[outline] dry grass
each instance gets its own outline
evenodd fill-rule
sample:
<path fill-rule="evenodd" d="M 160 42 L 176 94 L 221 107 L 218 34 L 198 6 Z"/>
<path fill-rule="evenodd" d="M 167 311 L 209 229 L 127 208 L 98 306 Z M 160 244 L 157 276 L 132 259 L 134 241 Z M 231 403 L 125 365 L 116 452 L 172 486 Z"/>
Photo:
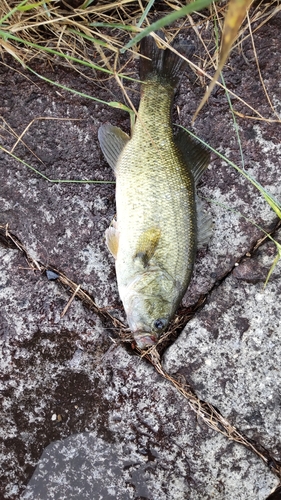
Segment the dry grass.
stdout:
<path fill-rule="evenodd" d="M 178 0 L 164 0 L 156 2 L 141 0 L 122 0 L 110 2 L 103 0 L 86 1 L 76 0 L 38 0 L 34 2 L 27 0 L 1 0 L 0 5 L 0 52 L 3 58 L 5 53 L 9 53 L 24 66 L 32 69 L 34 59 L 42 58 L 56 64 L 70 66 L 80 72 L 87 66 L 93 70 L 92 77 L 99 79 L 101 75 L 97 70 L 103 71 L 106 77 L 115 79 L 125 92 L 123 78 L 130 78 L 130 60 L 138 53 L 136 44 L 127 50 L 125 57 L 121 54 L 136 35 L 146 29 L 156 17 L 163 23 L 169 44 L 179 32 L 188 34 L 192 30 L 201 48 L 200 55 L 192 66 L 204 88 L 209 83 L 218 65 L 219 51 L 227 2 L 212 2 L 208 0 L 196 0 L 193 5 L 210 4 L 208 8 L 196 14 L 186 14 L 186 3 Z M 271 2 L 256 2 L 238 32 L 236 45 L 243 55 L 243 42 L 250 37 L 254 46 L 253 36 L 258 29 L 281 10 L 278 0 Z M 249 106 L 249 116 L 266 120 L 260 113 Z M 280 121 L 267 95 L 273 121 Z M 178 17 L 177 23 L 167 24 L 169 20 Z M 261 82 L 266 93 L 266 89 L 260 73 Z M 257 55 L 255 64 L 259 65 Z M 71 4 L 79 6 L 74 9 Z"/>
<path fill-rule="evenodd" d="M 120 50 L 128 40 L 150 23 L 155 16 L 155 11 L 151 8 L 148 16 L 144 15 L 149 3 L 145 1 L 120 0 L 115 2 L 101 0 L 86 8 L 65 8 L 62 3 L 56 0 L 39 1 L 35 2 L 6 0 L 2 0 L 0 7 L 0 45 L 2 54 L 6 51 L 25 63 L 30 63 L 34 57 L 42 57 L 52 59 L 66 54 L 80 60 L 87 61 L 90 65 L 94 60 L 100 65 L 111 70 L 115 68 Z M 179 30 L 193 29 L 205 49 L 205 57 L 202 63 L 202 69 L 206 71 L 211 67 L 216 68 L 218 55 L 214 38 L 206 42 L 201 36 L 202 26 L 206 28 L 216 18 L 218 30 L 222 31 L 226 2 L 217 4 L 211 2 L 209 9 L 195 16 L 186 15 L 173 27 L 167 25 L 166 30 L 170 42 Z M 276 2 L 258 2 L 250 12 L 250 21 L 254 33 L 265 23 L 281 9 L 278 1 Z M 185 2 L 164 0 L 157 3 L 157 17 L 164 17 L 174 12 L 179 12 L 184 6 Z M 238 35 L 238 44 L 250 36 L 246 20 L 243 24 Z M 45 51 L 49 50 L 58 51 L 58 55 Z"/>
<path fill-rule="evenodd" d="M 20 10 L 29 5 L 20 6 L 24 2 L 15 2 L 7 0 L 3 0 L 0 5 L 1 31 L 1 48 L 2 54 L 6 51 L 25 64 L 31 63 L 33 57 L 40 57 L 47 58 L 53 61 L 64 63 L 64 55 L 89 63 L 90 66 L 94 61 L 111 71 L 116 65 L 116 57 L 126 38 L 126 26 L 130 26 L 135 18 L 141 15 L 141 10 L 138 3 L 125 0 L 121 0 L 117 3 L 101 2 L 97 5 L 83 9 L 69 9 L 61 8 L 58 1 L 39 2 L 37 7 L 26 10 Z M 99 24 L 106 25 L 116 23 L 120 28 L 108 28 L 107 31 Z M 67 60 L 66 64 L 71 64 L 71 60 Z M 132 8 L 133 3 L 136 7 Z"/>

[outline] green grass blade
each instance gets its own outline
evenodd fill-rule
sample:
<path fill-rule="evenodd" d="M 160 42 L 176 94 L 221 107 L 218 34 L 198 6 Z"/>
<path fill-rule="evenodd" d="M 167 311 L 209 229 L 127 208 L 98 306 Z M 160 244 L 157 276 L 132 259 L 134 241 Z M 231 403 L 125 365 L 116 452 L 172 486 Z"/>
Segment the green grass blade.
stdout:
<path fill-rule="evenodd" d="M 127 43 L 119 52 L 123 53 L 128 49 L 139 42 L 142 38 L 146 36 L 152 32 L 160 29 L 172 23 L 180 18 L 197 11 L 201 10 L 206 7 L 210 5 L 213 1 L 216 2 L 219 0 L 196 0 L 178 10 L 173 12 L 158 20 L 143 30 Z"/>
<path fill-rule="evenodd" d="M 50 2 L 50 0 L 42 0 L 38 2 L 21 6 L 20 4 L 17 8 L 17 10 L 23 12 L 30 10 L 35 9 L 45 4 Z"/>
<path fill-rule="evenodd" d="M 264 284 L 264 289 L 265 289 L 272 274 L 281 257 L 281 245 L 280 245 L 274 240 L 277 247 L 277 254 L 272 264 L 267 276 L 266 280 Z"/>
<path fill-rule="evenodd" d="M 181 125 L 177 125 L 213 152 L 234 168 L 241 174 L 249 180 L 260 192 L 264 198 L 280 219 L 281 219 L 281 205 L 274 197 L 274 196 L 267 192 L 259 182 L 255 179 L 248 173 L 242 169 L 238 167 L 235 163 L 231 161 L 227 158 L 198 137 L 190 131 Z"/>
<path fill-rule="evenodd" d="M 145 19 L 153 5 L 155 1 L 156 0 L 150 0 L 147 5 L 140 19 L 137 24 L 137 27 L 140 27 L 143 23 Z"/>
<path fill-rule="evenodd" d="M 62 179 L 52 179 L 42 173 L 34 167 L 33 167 L 23 160 L 12 153 L 2 146 L 0 144 L 0 149 L 9 155 L 13 158 L 21 163 L 47 181 L 51 183 L 69 183 L 90 184 L 115 184 L 115 181 L 90 180 L 84 180 Z"/>
<path fill-rule="evenodd" d="M 263 192 L 262 193 L 265 199 L 278 216 L 281 220 L 281 207 L 279 203 L 268 193 L 263 188 Z"/>
<path fill-rule="evenodd" d="M 91 5 L 95 0 L 86 0 L 82 6 L 79 8 L 84 9 L 85 9 Z"/>
<path fill-rule="evenodd" d="M 0 25 L 2 24 L 10 17 L 16 12 L 17 12 L 19 8 L 20 8 L 26 4 L 28 0 L 24 0 L 17 6 L 16 6 L 9 11 L 1 20 L 0 18 Z"/>
<path fill-rule="evenodd" d="M 96 70 L 102 71 L 103 72 L 114 76 L 114 72 L 96 64 L 68 55 L 50 48 L 33 43 L 15 36 L 6 31 L 0 30 L 0 35 L 4 40 L 8 39 L 13 40 L 28 46 L 63 58 L 67 60 L 81 64 Z M 133 81 L 137 80 L 124 74 L 119 73 L 119 77 L 122 78 Z"/>
<path fill-rule="evenodd" d="M 102 71 L 108 74 L 114 74 L 113 72 L 107 69 L 93 63 L 91 63 L 63 53 L 50 48 L 39 45 L 32 42 L 27 41 L 13 35 L 7 32 L 0 30 L 0 35 L 4 40 L 9 39 L 23 44 L 36 49 L 64 58 L 73 62 L 78 62 L 76 63 L 82 64 L 88 67 Z"/>
<path fill-rule="evenodd" d="M 134 115 L 134 112 L 124 104 L 112 101 L 113 102 L 108 102 L 81 92 L 71 88 L 65 86 L 59 83 L 49 79 L 38 73 L 28 66 L 26 66 L 27 69 L 34 74 L 39 78 L 43 80 L 64 90 L 66 90 L 85 98 L 90 99 L 108 106 L 115 108 L 122 109 L 122 110 Z"/>

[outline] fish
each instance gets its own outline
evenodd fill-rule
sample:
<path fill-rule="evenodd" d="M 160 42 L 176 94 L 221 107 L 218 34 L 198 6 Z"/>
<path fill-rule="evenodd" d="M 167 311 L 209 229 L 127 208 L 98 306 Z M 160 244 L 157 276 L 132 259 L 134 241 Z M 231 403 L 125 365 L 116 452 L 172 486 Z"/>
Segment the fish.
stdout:
<path fill-rule="evenodd" d="M 113 168 L 116 179 L 116 218 L 106 231 L 106 243 L 115 260 L 116 275 L 119 295 L 123 304 L 128 324 L 138 348 L 142 350 L 156 344 L 166 331 L 189 285 L 193 270 L 197 248 L 209 241 L 212 219 L 202 211 L 202 205 L 196 193 L 196 185 L 209 164 L 209 151 L 182 129 L 177 134 L 173 133 L 171 113 L 175 90 L 183 72 L 185 62 L 182 57 L 169 48 L 165 48 L 155 42 L 151 34 L 141 41 L 140 52 L 140 67 L 141 93 L 137 119 L 130 137 L 118 127 L 105 123 L 98 129 L 98 137 L 101 149 L 108 164 Z M 161 32 L 157 33 L 159 42 L 164 37 Z M 180 44 L 175 49 L 180 50 Z"/>

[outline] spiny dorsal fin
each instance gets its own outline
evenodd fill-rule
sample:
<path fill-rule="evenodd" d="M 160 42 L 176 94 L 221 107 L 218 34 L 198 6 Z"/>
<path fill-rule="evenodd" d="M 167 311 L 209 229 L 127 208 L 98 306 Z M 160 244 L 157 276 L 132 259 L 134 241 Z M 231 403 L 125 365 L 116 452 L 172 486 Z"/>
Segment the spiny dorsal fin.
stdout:
<path fill-rule="evenodd" d="M 100 127 L 98 131 L 98 137 L 101 148 L 105 158 L 109 165 L 115 170 L 116 165 L 119 157 L 124 147 L 130 139 L 129 136 L 118 127 L 109 124 L 105 124 Z"/>
<path fill-rule="evenodd" d="M 159 228 L 150 228 L 142 233 L 139 238 L 136 247 L 136 252 L 133 259 L 139 259 L 142 263 L 143 267 L 147 267 L 151 258 L 154 254 L 160 238 L 161 232 Z"/>
<path fill-rule="evenodd" d="M 208 166 L 210 159 L 210 154 L 208 150 L 200 143 L 191 137 L 188 133 L 181 129 L 174 138 L 175 142 L 182 153 L 184 157 L 186 163 L 193 174 L 195 184 L 197 184 L 202 175 Z"/>

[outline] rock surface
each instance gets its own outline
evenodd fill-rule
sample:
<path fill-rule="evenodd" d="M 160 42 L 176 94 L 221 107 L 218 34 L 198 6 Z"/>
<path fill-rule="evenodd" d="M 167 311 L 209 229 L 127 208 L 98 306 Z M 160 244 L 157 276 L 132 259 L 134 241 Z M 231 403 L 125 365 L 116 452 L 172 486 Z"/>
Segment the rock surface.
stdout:
<path fill-rule="evenodd" d="M 244 432 L 250 439 L 263 445 L 276 460 L 280 460 L 281 449 L 280 432 L 281 424 L 280 401 L 280 366 L 279 361 L 281 354 L 281 320 L 277 297 L 281 291 L 281 279 L 279 273 L 272 277 L 265 290 L 263 288 L 263 276 L 258 277 L 258 269 L 266 269 L 274 249 L 273 243 L 269 243 L 252 258 L 246 258 L 224 281 L 221 285 L 212 291 L 203 309 L 189 322 L 184 331 L 173 345 L 164 354 L 164 368 L 171 374 L 181 374 L 194 389 L 199 398 L 212 404 L 237 428 Z M 251 273 L 244 273 L 249 261 L 254 268 Z M 244 267 L 243 273 L 239 273 L 239 267 Z"/>
<path fill-rule="evenodd" d="M 62 313 L 69 299 L 69 292 L 55 280 L 51 281 L 15 248 L 0 247 L 0 365 L 1 369 L 0 394 L 2 408 L 0 414 L 0 499 L 96 499 L 231 500 L 264 500 L 278 483 L 276 475 L 252 452 L 211 429 L 192 410 L 187 400 L 144 359 L 137 356 L 129 346 L 119 343 L 116 330 L 75 299 L 62 318 Z M 215 202 L 203 202 L 214 218 L 214 233 L 208 248 L 199 251 L 194 276 L 183 303 L 188 308 L 207 295 L 207 302 L 164 355 L 165 368 L 170 373 L 185 378 L 202 400 L 212 403 L 229 421 L 257 444 L 264 447 L 273 460 L 281 462 L 280 423 L 280 312 L 278 304 L 281 289 L 280 266 L 276 268 L 265 291 L 261 287 L 276 253 L 275 245 L 268 242 L 252 254 L 252 249 L 263 233 L 249 219 L 269 231 L 277 224 L 276 216 L 254 187 L 231 167 L 215 156 L 199 187 L 200 195 Z M 58 269 L 90 293 L 98 305 L 123 315 L 117 292 L 113 261 L 105 247 L 104 232 L 115 213 L 114 185 L 51 183 L 8 155 L 1 152 L 0 225 L 7 224 L 34 260 Z M 127 131 L 130 123 L 126 114 L 51 86 L 9 61 L 10 67 L 0 65 L 1 78 L 6 83 L 1 95 L 2 143 L 10 151 L 19 136 L 29 126 L 12 153 L 51 179 L 91 179 L 113 181 L 112 172 L 103 160 L 97 141 L 97 128 L 107 120 Z M 280 124 L 237 118 L 246 170 L 280 201 Z M 212 146 L 241 166 L 239 149 L 228 104 L 223 91 L 217 88 L 196 122 L 196 133 Z M 244 57 L 234 51 L 224 72 L 227 86 L 266 117 L 271 116 L 254 63 L 251 44 L 248 38 L 243 44 Z M 281 17 L 279 13 L 256 32 L 255 40 L 264 81 L 278 113 L 281 108 L 281 87 L 276 85 L 281 45 L 280 34 Z M 123 100 L 115 81 L 95 83 L 67 68 L 58 68 L 35 62 L 37 72 L 104 100 Z M 174 116 L 176 122 L 189 127 L 191 117 L 204 93 L 202 88 L 183 79 L 176 97 L 179 116 Z M 232 104 L 239 113 L 252 114 L 235 96 Z M 132 92 L 134 104 L 138 102 L 137 94 Z"/>

